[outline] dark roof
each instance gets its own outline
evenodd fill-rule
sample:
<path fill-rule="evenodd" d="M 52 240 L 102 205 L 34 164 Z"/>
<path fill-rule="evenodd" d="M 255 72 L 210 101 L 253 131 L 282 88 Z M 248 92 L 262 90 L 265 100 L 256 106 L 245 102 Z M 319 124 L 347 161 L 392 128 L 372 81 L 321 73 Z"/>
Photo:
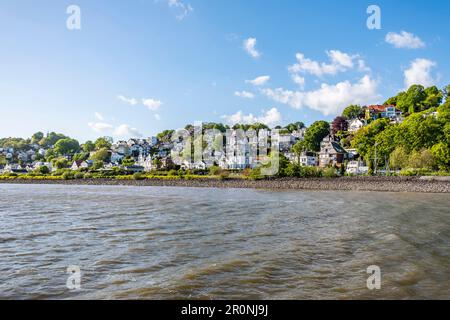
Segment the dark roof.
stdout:
<path fill-rule="evenodd" d="M 331 143 L 334 149 L 339 153 L 347 153 L 347 152 L 339 143 L 332 141 Z"/>

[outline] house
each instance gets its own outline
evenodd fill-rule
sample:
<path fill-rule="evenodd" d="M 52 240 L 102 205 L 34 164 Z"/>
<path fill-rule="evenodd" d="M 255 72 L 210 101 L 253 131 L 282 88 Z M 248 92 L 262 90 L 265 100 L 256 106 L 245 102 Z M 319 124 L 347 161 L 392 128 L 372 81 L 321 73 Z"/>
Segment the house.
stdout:
<path fill-rule="evenodd" d="M 78 170 L 84 168 L 86 169 L 91 167 L 93 165 L 93 161 L 89 160 L 84 161 L 82 160 L 76 160 L 78 161 L 74 161 L 71 167 L 71 170 Z"/>
<path fill-rule="evenodd" d="M 130 165 L 132 166 L 125 166 L 124 168 L 127 172 L 131 173 L 144 172 L 144 169 L 146 169 L 142 166 L 134 165 Z"/>
<path fill-rule="evenodd" d="M 347 165 L 346 172 L 348 174 L 358 175 L 363 174 L 367 174 L 369 170 L 368 166 L 363 166 L 361 162 L 359 161 L 349 161 Z"/>
<path fill-rule="evenodd" d="M 121 161 L 125 158 L 125 154 L 116 152 L 113 151 L 111 154 L 111 163 L 121 163 Z"/>
<path fill-rule="evenodd" d="M 148 172 L 154 169 L 153 160 L 151 156 L 149 154 L 146 158 L 143 154 L 139 155 L 138 160 L 136 164 L 139 166 L 142 166 L 144 169 L 144 171 Z"/>
<path fill-rule="evenodd" d="M 379 118 L 387 118 L 391 119 L 400 118 L 402 114 L 402 112 L 392 105 L 372 105 L 367 107 L 366 106 L 365 115 L 367 120 L 371 119 L 375 120 Z"/>
<path fill-rule="evenodd" d="M 318 158 L 316 157 L 315 153 L 311 152 L 304 152 L 300 157 L 300 165 L 306 167 L 313 167 L 317 166 L 318 162 Z"/>
<path fill-rule="evenodd" d="M 320 146 L 319 161 L 319 167 L 337 166 L 341 166 L 348 157 L 348 153 L 335 139 L 334 135 L 327 135 L 322 141 Z"/>
<path fill-rule="evenodd" d="M 368 123 L 364 120 L 360 120 L 362 119 L 355 118 L 348 121 L 348 131 L 353 133 L 356 132 L 367 124 Z"/>
<path fill-rule="evenodd" d="M 3 173 L 17 173 L 21 174 L 24 173 L 28 173 L 26 166 L 22 166 L 18 164 L 7 164 L 3 169 Z"/>
<path fill-rule="evenodd" d="M 51 172 L 52 170 L 52 164 L 49 162 L 37 162 L 33 163 L 33 170 L 39 169 L 41 167 L 46 166 Z"/>

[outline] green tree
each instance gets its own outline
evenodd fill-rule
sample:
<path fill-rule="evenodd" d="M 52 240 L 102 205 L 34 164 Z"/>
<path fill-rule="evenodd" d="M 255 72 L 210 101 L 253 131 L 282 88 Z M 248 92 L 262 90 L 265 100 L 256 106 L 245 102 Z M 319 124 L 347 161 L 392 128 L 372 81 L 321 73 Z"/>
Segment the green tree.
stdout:
<path fill-rule="evenodd" d="M 40 145 L 44 147 L 49 148 L 53 147 L 59 140 L 68 138 L 68 137 L 62 134 L 53 132 L 51 132 L 39 142 Z"/>
<path fill-rule="evenodd" d="M 122 161 L 122 165 L 125 166 L 131 166 L 135 164 L 135 160 L 130 156 L 125 157 Z"/>
<path fill-rule="evenodd" d="M 111 154 L 108 149 L 104 147 L 95 152 L 91 157 L 91 160 L 96 161 L 110 162 Z"/>
<path fill-rule="evenodd" d="M 350 105 L 344 109 L 341 116 L 349 120 L 352 119 L 358 118 L 358 117 L 362 116 L 363 112 L 363 110 L 361 106 L 357 105 Z"/>
<path fill-rule="evenodd" d="M 305 124 L 302 122 L 298 122 L 291 123 L 284 127 L 286 129 L 290 132 L 291 132 L 305 128 Z"/>
<path fill-rule="evenodd" d="M 297 143 L 292 146 L 291 151 L 292 152 L 296 155 L 297 159 L 297 163 L 300 164 L 300 158 L 304 151 L 305 153 L 306 149 L 306 146 L 304 141 L 298 141 Z"/>
<path fill-rule="evenodd" d="M 89 153 L 95 150 L 96 146 L 95 145 L 92 141 L 89 140 L 85 142 L 82 147 L 83 147 L 83 151 L 87 153 Z"/>
<path fill-rule="evenodd" d="M 328 122 L 324 121 L 316 121 L 306 130 L 305 135 L 305 140 L 304 138 L 306 148 L 311 151 L 320 151 L 320 144 L 323 139 L 330 133 L 330 126 Z"/>
<path fill-rule="evenodd" d="M 54 150 L 56 154 L 63 155 L 73 154 L 77 153 L 80 149 L 80 146 L 77 140 L 69 138 L 65 138 L 57 141 L 54 147 Z"/>
<path fill-rule="evenodd" d="M 39 166 L 41 167 L 37 168 L 37 172 L 40 174 L 45 175 L 50 173 L 50 171 L 48 167 L 46 166 Z"/>
<path fill-rule="evenodd" d="M 433 154 L 430 150 L 426 149 L 424 149 L 420 151 L 412 151 L 414 152 L 410 155 L 409 162 L 409 167 L 413 168 L 414 169 L 426 169 L 430 170 L 434 168 L 436 164 Z"/>
<path fill-rule="evenodd" d="M 95 144 L 95 150 L 99 150 L 103 148 L 110 149 L 112 144 L 112 139 L 109 137 L 101 137 L 97 139 L 94 144 Z"/>
<path fill-rule="evenodd" d="M 433 155 L 436 162 L 436 164 L 439 168 L 441 170 L 449 170 L 450 168 L 450 148 L 448 144 L 441 142 L 432 147 L 431 151 Z"/>
<path fill-rule="evenodd" d="M 69 163 L 67 159 L 65 158 L 57 158 L 59 159 L 55 159 L 52 161 L 52 165 L 58 169 L 62 169 L 67 168 Z"/>
<path fill-rule="evenodd" d="M 443 91 L 439 90 L 436 86 L 432 86 L 425 89 L 426 98 L 423 102 L 421 110 L 426 110 L 431 108 L 435 108 L 439 107 L 442 102 L 444 95 Z"/>
<path fill-rule="evenodd" d="M 37 132 L 33 134 L 31 140 L 32 143 L 38 143 L 44 138 L 44 134 L 41 132 Z"/>
<path fill-rule="evenodd" d="M 98 170 L 102 168 L 103 168 L 104 164 L 105 163 L 101 160 L 98 160 L 94 161 L 92 168 L 92 170 Z"/>
<path fill-rule="evenodd" d="M 407 167 L 409 158 L 408 154 L 406 150 L 403 146 L 398 146 L 391 154 L 389 158 L 389 163 L 391 168 L 396 169 L 402 169 Z"/>

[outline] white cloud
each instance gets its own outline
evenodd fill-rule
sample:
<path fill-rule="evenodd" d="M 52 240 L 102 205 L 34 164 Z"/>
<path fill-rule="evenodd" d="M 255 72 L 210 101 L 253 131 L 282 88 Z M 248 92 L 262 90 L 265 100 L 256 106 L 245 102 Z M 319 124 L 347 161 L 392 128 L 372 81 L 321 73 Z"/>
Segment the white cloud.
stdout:
<path fill-rule="evenodd" d="M 134 105 L 138 104 L 138 100 L 134 98 L 128 98 L 122 95 L 118 95 L 117 98 L 122 101 L 130 105 L 131 105 L 135 106 Z"/>
<path fill-rule="evenodd" d="M 94 113 L 96 119 L 100 121 L 103 121 L 104 119 L 103 115 L 101 113 L 97 112 Z"/>
<path fill-rule="evenodd" d="M 133 137 L 138 138 L 143 136 L 137 129 L 130 126 L 126 124 L 119 125 L 121 126 L 116 127 L 113 133 L 114 136 L 119 137 Z"/>
<path fill-rule="evenodd" d="M 247 80 L 244 82 L 251 84 L 255 86 L 261 86 L 265 84 L 270 80 L 270 76 L 266 76 L 268 75 L 264 76 L 260 76 L 252 80 Z"/>
<path fill-rule="evenodd" d="M 331 50 L 326 52 L 326 53 L 330 60 L 330 63 L 318 62 L 305 57 L 305 55 L 301 53 L 296 54 L 297 63 L 288 67 L 289 72 L 292 74 L 297 74 L 301 73 L 306 74 L 311 74 L 320 77 L 324 75 L 334 75 L 340 72 L 344 72 L 355 67 L 355 60 L 358 60 L 358 66 L 364 65 L 364 61 L 360 59 L 359 55 L 350 55 L 346 53 L 342 52 L 338 50 Z"/>
<path fill-rule="evenodd" d="M 282 119 L 281 113 L 275 107 L 266 112 L 262 115 L 258 117 L 251 114 L 246 115 L 241 111 L 236 112 L 235 114 L 222 116 L 228 123 L 233 124 L 252 124 L 257 122 L 265 124 L 269 126 L 279 123 Z"/>
<path fill-rule="evenodd" d="M 182 20 L 185 18 L 194 10 L 192 6 L 180 0 L 166 0 L 168 4 L 169 7 L 175 10 L 176 10 L 176 17 L 178 20 Z"/>
<path fill-rule="evenodd" d="M 160 121 L 161 120 L 161 116 L 159 114 L 155 114 L 154 116 L 156 120 Z"/>
<path fill-rule="evenodd" d="M 301 87 L 299 88 L 303 88 L 305 84 L 305 78 L 300 76 L 301 75 L 296 74 L 292 74 L 291 77 L 294 83 L 295 83 Z"/>
<path fill-rule="evenodd" d="M 245 51 L 253 58 L 258 58 L 261 56 L 260 52 L 256 50 L 256 45 L 257 41 L 256 38 L 249 38 L 245 40 L 244 39 L 243 46 Z"/>
<path fill-rule="evenodd" d="M 408 88 L 414 84 L 418 84 L 427 87 L 434 85 L 438 81 L 432 76 L 431 72 L 434 67 L 436 67 L 437 63 L 433 61 L 425 59 L 414 59 L 411 63 L 409 68 L 404 71 L 404 79 L 405 87 Z"/>
<path fill-rule="evenodd" d="M 319 89 L 312 91 L 291 91 L 280 88 L 276 89 L 261 89 L 262 93 L 273 100 L 282 103 L 287 104 L 296 109 L 306 107 L 321 112 L 326 116 L 341 113 L 344 108 L 351 104 L 367 104 L 376 102 L 380 97 L 377 93 L 378 82 L 366 75 L 356 83 L 353 84 L 348 81 L 339 82 L 336 85 L 322 84 Z"/>
<path fill-rule="evenodd" d="M 399 32 L 401 33 L 390 32 L 386 35 L 385 40 L 387 43 L 392 44 L 395 48 L 399 48 L 416 49 L 425 47 L 425 43 L 417 36 L 411 33 L 404 31 Z"/>
<path fill-rule="evenodd" d="M 142 99 L 142 104 L 148 108 L 149 110 L 154 111 L 158 110 L 161 107 L 162 103 L 160 100 L 157 100 L 149 98 L 147 99 Z"/>
<path fill-rule="evenodd" d="M 142 105 L 146 106 L 150 111 L 155 111 L 159 109 L 163 103 L 159 100 L 158 100 L 150 98 L 142 98 L 141 101 Z M 122 95 L 118 95 L 118 99 L 128 104 L 133 106 L 139 104 L 139 100 L 135 98 L 128 98 Z"/>
<path fill-rule="evenodd" d="M 92 122 L 88 123 L 88 125 L 91 129 L 95 131 L 95 132 L 102 133 L 110 132 L 113 128 L 114 127 L 110 124 L 101 122 Z"/>
<path fill-rule="evenodd" d="M 246 91 L 235 91 L 234 95 L 239 97 L 244 98 L 252 99 L 254 98 L 254 94 L 250 92 Z"/>

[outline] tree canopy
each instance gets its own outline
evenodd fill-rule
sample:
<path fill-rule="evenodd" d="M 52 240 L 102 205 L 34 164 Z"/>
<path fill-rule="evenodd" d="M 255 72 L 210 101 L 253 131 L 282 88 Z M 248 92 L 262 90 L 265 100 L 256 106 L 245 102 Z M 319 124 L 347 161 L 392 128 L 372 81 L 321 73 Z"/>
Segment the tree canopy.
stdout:
<path fill-rule="evenodd" d="M 311 151 L 316 151 L 316 152 L 320 150 L 320 144 L 323 139 L 329 134 L 330 134 L 330 126 L 328 122 L 324 121 L 316 121 L 306 130 L 304 139 L 306 148 Z"/>

